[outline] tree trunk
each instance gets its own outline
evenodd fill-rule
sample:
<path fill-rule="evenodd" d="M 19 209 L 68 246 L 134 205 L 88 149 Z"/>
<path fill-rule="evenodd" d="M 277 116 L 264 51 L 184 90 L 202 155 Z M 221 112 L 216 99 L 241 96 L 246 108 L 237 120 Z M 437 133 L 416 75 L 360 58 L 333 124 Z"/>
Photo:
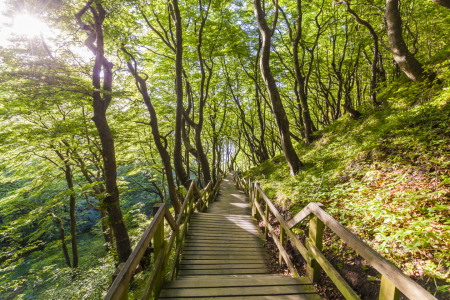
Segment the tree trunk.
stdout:
<path fill-rule="evenodd" d="M 174 210 L 177 216 L 181 210 L 181 206 L 177 196 L 177 192 L 173 176 L 173 172 L 172 167 L 170 160 L 170 156 L 166 148 L 167 146 L 167 140 L 164 146 L 161 141 L 163 137 L 160 135 L 157 115 L 150 98 L 148 94 L 148 88 L 147 90 L 146 80 L 139 76 L 136 69 L 132 63 L 128 62 L 127 64 L 130 72 L 133 76 L 135 78 L 137 87 L 142 96 L 150 116 L 150 125 L 152 129 L 152 133 L 154 142 L 159 153 L 164 166 L 165 173 L 167 177 L 167 181 L 169 190 L 169 197 Z M 127 52 L 125 48 L 121 49 L 127 54 L 128 54 L 135 64 L 136 64 L 135 60 L 131 54 Z M 181 137 L 180 140 L 181 143 Z"/>
<path fill-rule="evenodd" d="M 176 83 L 175 81 L 176 89 L 177 104 L 176 111 L 175 134 L 175 139 L 173 155 L 175 171 L 182 185 L 187 189 L 189 189 L 190 183 L 190 178 L 183 167 L 182 150 L 182 132 L 183 102 L 183 83 L 182 79 L 183 69 L 182 63 L 183 51 L 183 43 L 182 30 L 181 15 L 179 9 L 177 0 L 173 0 L 172 3 L 175 17 L 174 20 L 176 32 L 176 60 L 175 64 L 176 74 Z"/>
<path fill-rule="evenodd" d="M 350 13 L 358 23 L 366 27 L 368 30 L 373 40 L 374 45 L 373 48 L 373 60 L 371 64 L 371 73 L 370 96 L 372 105 L 379 105 L 376 99 L 377 77 L 377 71 L 378 71 L 377 67 L 379 54 L 378 36 L 372 26 L 367 21 L 360 19 L 358 15 L 351 9 L 349 3 L 344 0 L 337 3 L 343 3 L 346 5 L 348 13 Z"/>
<path fill-rule="evenodd" d="M 450 9 L 450 0 L 431 0 L 436 4 L 442 6 L 446 8 Z"/>
<path fill-rule="evenodd" d="M 265 82 L 268 91 L 272 106 L 274 115 L 276 121 L 281 142 L 282 150 L 290 168 L 290 174 L 293 175 L 299 172 L 300 169 L 303 165 L 296 153 L 290 138 L 289 123 L 279 93 L 276 83 L 270 68 L 270 52 L 272 32 L 273 32 L 267 25 L 260 0 L 253 0 L 254 12 L 263 40 L 262 51 L 260 63 L 261 72 Z"/>
<path fill-rule="evenodd" d="M 198 161 L 200 164 L 201 169 L 203 176 L 203 181 L 205 185 L 206 186 L 211 179 L 210 167 L 209 162 L 203 148 L 201 137 L 202 128 L 200 124 L 200 123 L 196 126 L 195 131 L 195 135 L 194 137 L 197 151 L 198 155 Z"/>
<path fill-rule="evenodd" d="M 101 141 L 105 180 L 106 191 L 107 195 L 102 203 L 107 210 L 116 241 L 119 262 L 125 262 L 128 258 L 132 251 L 128 234 L 123 218 L 119 203 L 119 193 L 117 185 L 117 176 L 114 141 L 106 117 L 106 111 L 112 99 L 112 70 L 113 64 L 108 61 L 104 56 L 104 44 L 102 24 L 106 16 L 106 12 L 100 3 L 96 3 L 96 8 L 91 6 L 92 2 L 87 2 L 86 6 L 75 16 L 83 29 L 88 31 L 89 36 L 85 42 L 86 46 L 96 55 L 93 70 L 92 82 L 94 87 L 93 96 L 93 107 L 94 115 L 92 119 L 96 126 Z M 82 16 L 89 8 L 92 13 L 95 24 L 90 25 L 84 24 L 81 19 Z M 101 73 L 103 67 L 103 86 L 101 86 Z"/>
<path fill-rule="evenodd" d="M 111 240 L 110 231 L 108 224 L 107 219 L 108 218 L 105 210 L 101 209 L 100 211 L 101 215 L 101 221 L 102 233 L 104 237 L 105 242 L 107 245 L 106 247 L 108 251 L 110 247 L 113 247 L 112 243 L 114 242 Z"/>
<path fill-rule="evenodd" d="M 299 49 L 298 48 L 302 33 L 302 19 L 301 0 L 297 0 L 297 11 L 298 15 L 296 27 L 296 35 L 292 41 L 293 53 L 293 61 L 295 74 L 298 85 L 299 96 L 302 110 L 301 110 L 304 128 L 305 140 L 306 143 L 311 143 L 312 141 L 313 126 L 307 100 L 307 95 L 305 91 L 305 79 L 302 75 L 300 68 L 298 53 Z"/>
<path fill-rule="evenodd" d="M 60 226 L 60 237 L 62 244 L 62 248 L 66 263 L 68 267 L 72 267 L 71 264 L 69 255 L 67 247 L 65 240 L 65 231 L 63 221 L 53 213 L 52 212 L 52 217 L 57 221 Z"/>
<path fill-rule="evenodd" d="M 76 228 L 76 215 L 75 211 L 76 207 L 75 206 L 76 198 L 74 192 L 73 182 L 72 177 L 72 173 L 71 168 L 69 164 L 65 164 L 65 174 L 66 180 L 70 194 L 70 206 L 69 215 L 70 213 L 71 236 L 72 250 L 73 268 L 77 268 L 78 266 L 78 253 L 77 249 Z"/>
<path fill-rule="evenodd" d="M 414 82 L 423 82 L 427 77 L 424 73 L 424 70 L 422 65 L 408 49 L 402 35 L 402 22 L 397 0 L 386 0 L 385 16 L 388 35 L 388 41 L 395 60 L 402 71 Z"/>

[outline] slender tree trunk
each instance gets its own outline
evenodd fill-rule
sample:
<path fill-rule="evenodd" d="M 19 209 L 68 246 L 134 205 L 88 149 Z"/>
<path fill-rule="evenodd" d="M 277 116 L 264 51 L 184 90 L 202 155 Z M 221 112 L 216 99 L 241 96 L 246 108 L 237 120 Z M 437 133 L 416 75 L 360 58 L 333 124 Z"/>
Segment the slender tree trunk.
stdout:
<path fill-rule="evenodd" d="M 298 85 L 298 89 L 301 106 L 302 110 L 301 110 L 304 128 L 305 140 L 308 144 L 312 142 L 313 125 L 312 121 L 307 100 L 307 95 L 305 91 L 305 79 L 302 74 L 300 69 L 299 56 L 298 58 L 299 44 L 302 33 L 302 15 L 301 0 L 297 0 L 297 11 L 298 15 L 296 27 L 296 36 L 292 39 L 293 59 L 294 69 L 296 78 Z"/>
<path fill-rule="evenodd" d="M 200 163 L 201 170 L 203 175 L 203 181 L 205 185 L 205 187 L 210 180 L 211 182 L 211 175 L 209 162 L 205 153 L 203 147 L 201 139 L 201 135 L 202 129 L 199 123 L 196 129 L 195 127 L 195 133 L 194 138 L 198 155 L 198 160 Z"/>
<path fill-rule="evenodd" d="M 260 0 L 253 0 L 254 12 L 263 40 L 262 51 L 260 63 L 261 72 L 265 82 L 268 91 L 272 106 L 275 119 L 277 124 L 281 142 L 281 146 L 286 159 L 290 168 L 291 175 L 298 173 L 303 165 L 296 153 L 291 141 L 290 137 L 289 122 L 286 115 L 276 83 L 270 68 L 270 55 L 271 39 L 273 30 L 268 27 L 261 4 Z"/>
<path fill-rule="evenodd" d="M 110 231 L 108 224 L 107 219 L 108 218 L 105 210 L 101 209 L 100 208 L 101 220 L 102 234 L 103 234 L 105 242 L 107 245 L 106 247 L 108 251 L 111 246 L 112 248 L 112 245 L 113 241 L 111 240 Z"/>
<path fill-rule="evenodd" d="M 377 68 L 379 53 L 378 36 L 372 26 L 366 21 L 361 19 L 350 7 L 350 3 L 344 0 L 337 3 L 343 3 L 346 5 L 348 13 L 350 13 L 358 23 L 366 27 L 368 30 L 373 40 L 374 45 L 373 48 L 373 60 L 371 64 L 371 80 L 370 89 L 371 97 L 370 95 L 372 105 L 379 105 L 376 99 L 377 77 L 377 73 L 378 69 Z"/>
<path fill-rule="evenodd" d="M 385 16 L 388 35 L 388 40 L 394 59 L 402 71 L 414 82 L 422 82 L 427 78 L 422 65 L 408 49 L 402 35 L 402 22 L 399 7 L 398 0 L 386 0 Z"/>
<path fill-rule="evenodd" d="M 179 9 L 177 0 L 173 0 L 172 5 L 175 17 L 174 19 L 176 35 L 176 60 L 175 64 L 176 74 L 176 83 L 175 81 L 176 88 L 177 104 L 176 111 L 175 134 L 175 139 L 173 155 L 175 171 L 183 186 L 187 189 L 189 189 L 190 183 L 190 178 L 183 167 L 182 152 L 182 120 L 184 107 L 183 106 L 183 83 L 182 79 L 183 69 L 182 63 L 183 51 L 183 41 L 182 30 L 181 15 Z"/>
<path fill-rule="evenodd" d="M 77 249 L 76 228 L 76 214 L 75 209 L 76 209 L 75 205 L 76 199 L 74 192 L 74 189 L 72 177 L 72 172 L 71 168 L 69 164 L 65 164 L 65 174 L 66 180 L 70 194 L 70 211 L 69 209 L 71 228 L 71 234 L 72 252 L 73 268 L 77 268 L 78 266 L 78 253 Z"/>
<path fill-rule="evenodd" d="M 64 170 L 67 187 L 70 194 L 69 197 L 69 208 L 70 224 L 71 238 L 72 248 L 73 264 L 73 268 L 78 268 L 78 253 L 77 249 L 76 228 L 76 197 L 74 191 L 73 181 L 72 174 L 72 170 L 70 165 L 68 156 L 65 158 L 61 151 L 55 149 L 52 144 L 51 147 L 60 159 L 64 164 Z M 63 141 L 65 146 L 70 147 L 68 143 Z M 62 222 L 59 218 L 58 222 Z"/>
<path fill-rule="evenodd" d="M 150 116 L 151 121 L 149 125 L 151 126 L 152 130 L 153 139 L 162 161 L 167 179 L 170 200 L 173 207 L 176 215 L 178 215 L 181 210 L 181 206 L 178 200 L 176 187 L 175 182 L 173 176 L 173 172 L 169 154 L 167 150 L 167 142 L 165 138 L 165 145 L 162 144 L 161 139 L 164 138 L 160 135 L 157 115 L 150 98 L 147 87 L 146 80 L 139 76 L 136 69 L 131 62 L 128 62 L 127 65 L 131 74 L 132 74 L 136 81 L 136 85 L 138 89 L 141 94 Z M 134 58 L 131 54 L 127 52 L 125 48 L 122 48 L 122 51 L 129 55 L 132 60 L 136 64 Z"/>
<path fill-rule="evenodd" d="M 60 239 L 62 243 L 62 248 L 65 260 L 68 267 L 72 267 L 67 247 L 65 240 L 65 231 L 63 221 L 53 213 L 52 212 L 52 217 L 57 221 L 60 227 Z"/>

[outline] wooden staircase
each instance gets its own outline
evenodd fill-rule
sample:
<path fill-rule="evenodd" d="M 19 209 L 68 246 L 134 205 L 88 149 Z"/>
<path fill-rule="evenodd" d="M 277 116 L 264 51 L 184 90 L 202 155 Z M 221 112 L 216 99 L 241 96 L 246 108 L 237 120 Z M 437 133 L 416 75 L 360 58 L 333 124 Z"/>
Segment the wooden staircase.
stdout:
<path fill-rule="evenodd" d="M 231 180 L 231 176 L 227 176 L 221 183 L 220 193 L 216 201 L 211 204 L 206 213 L 195 212 L 192 216 L 184 245 L 176 281 L 166 281 L 159 296 L 160 299 L 211 299 L 219 297 L 223 299 L 293 299 L 316 300 L 321 299 L 308 278 L 295 278 L 279 275 L 270 274 L 269 257 L 263 245 L 264 239 L 255 218 L 251 216 L 251 209 L 247 198 L 243 192 L 239 191 Z"/>
<path fill-rule="evenodd" d="M 360 240 L 325 211 L 320 203 L 309 203 L 299 213 L 289 220 L 285 220 L 257 182 L 252 182 L 235 174 L 234 180 L 242 191 L 238 190 L 232 181 L 231 175 L 217 181 L 214 186 L 211 182 L 203 189 L 199 190 L 195 181 L 192 181 L 184 199 L 180 213 L 174 218 L 165 204 L 156 204 L 153 208 L 153 220 L 144 233 L 127 261 L 119 266 L 113 276 L 113 282 L 103 300 L 128 300 L 129 284 L 150 244 L 153 240 L 152 268 L 140 300 L 159 299 L 292 299 L 315 300 L 321 299 L 312 284 L 319 281 L 322 269 L 347 300 L 361 300 L 358 295 L 322 253 L 322 236 L 325 225 L 367 261 L 382 275 L 378 300 L 399 300 L 400 292 L 412 300 L 437 300 L 436 298 L 369 246 Z M 269 257 L 263 246 L 264 240 L 271 237 L 280 252 L 279 263 L 284 261 L 295 278 L 270 273 Z M 285 248 L 285 244 L 288 239 L 306 260 L 307 278 L 298 277 L 298 273 Z M 292 231 L 294 226 L 309 219 L 309 228 L 304 245 Z M 275 217 L 280 225 L 279 236 L 269 222 L 269 213 Z M 262 234 L 257 223 L 257 218 L 261 218 L 266 231 Z M 170 238 L 166 237 L 166 229 L 171 229 Z"/>

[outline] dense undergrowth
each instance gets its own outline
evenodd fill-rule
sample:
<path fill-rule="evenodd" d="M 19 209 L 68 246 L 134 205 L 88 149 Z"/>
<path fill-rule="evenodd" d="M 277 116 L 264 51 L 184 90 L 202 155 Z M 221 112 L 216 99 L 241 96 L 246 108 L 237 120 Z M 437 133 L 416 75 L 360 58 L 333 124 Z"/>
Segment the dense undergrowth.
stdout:
<path fill-rule="evenodd" d="M 41 205 L 42 200 L 48 204 L 54 201 L 59 205 L 67 205 L 66 201 L 57 201 L 60 194 L 59 185 L 63 184 L 59 178 L 48 182 L 47 189 L 33 188 L 40 185 L 30 184 L 29 178 L 22 176 L 20 180 L 8 173 L 0 179 L 3 187 L 12 185 L 0 195 L 0 207 L 4 213 L 19 215 L 15 221 L 7 224 L 3 223 L 1 235 L 4 240 L 11 241 L 9 245 L 1 243 L 0 262 L 0 299 L 100 299 L 105 295 L 116 267 L 115 251 L 107 252 L 100 225 L 100 213 L 95 211 L 83 200 L 77 201 L 77 214 L 79 218 L 77 229 L 77 236 L 79 260 L 79 267 L 75 269 L 70 268 L 65 264 L 58 232 L 58 227 Z M 122 206 L 125 220 L 133 246 L 137 243 L 144 231 L 151 221 L 151 208 L 157 199 L 125 182 L 122 186 Z M 140 179 L 126 169 L 120 171 L 127 181 L 133 182 Z M 149 274 L 145 272 L 136 277 L 135 286 L 139 289 L 139 283 Z M 71 254 L 70 231 L 66 230 L 66 241 L 68 250 Z M 27 212 L 25 216 L 20 216 L 21 209 Z"/>
<path fill-rule="evenodd" d="M 288 176 L 289 170 L 283 156 L 279 155 L 247 171 L 244 175 L 260 182 L 265 193 L 279 205 L 288 210 L 294 215 L 310 202 L 321 202 L 332 216 L 384 256 L 392 261 L 407 274 L 418 278 L 437 279 L 448 284 L 436 284 L 436 291 L 441 292 L 448 291 L 450 286 L 450 90 L 445 85 L 429 89 L 419 84 L 410 83 L 400 80 L 390 85 L 380 93 L 384 105 L 378 109 L 365 108 L 363 117 L 355 122 L 346 116 L 316 134 L 319 138 L 311 145 L 297 145 L 297 151 L 305 165 L 301 172 L 295 176 Z M 340 240 L 324 246 L 324 250 L 337 250 L 342 246 Z"/>

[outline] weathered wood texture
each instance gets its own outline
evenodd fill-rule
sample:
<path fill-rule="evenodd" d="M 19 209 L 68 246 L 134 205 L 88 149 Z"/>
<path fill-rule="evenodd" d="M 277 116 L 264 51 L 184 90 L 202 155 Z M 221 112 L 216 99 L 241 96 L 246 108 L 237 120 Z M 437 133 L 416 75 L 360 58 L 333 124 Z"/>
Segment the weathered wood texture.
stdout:
<path fill-rule="evenodd" d="M 113 283 L 104 299 L 111 300 L 127 299 L 128 285 L 150 242 L 153 237 L 154 249 L 154 263 L 153 268 L 141 299 L 145 300 L 150 298 L 153 293 L 156 300 L 165 278 L 165 269 L 173 246 L 175 243 L 175 258 L 170 272 L 169 279 L 173 278 L 178 266 L 178 258 L 187 230 L 187 225 L 193 212 L 197 207 L 201 210 L 206 210 L 211 202 L 215 200 L 218 193 L 220 178 L 213 188 L 211 181 L 202 191 L 198 190 L 195 180 L 192 182 L 184 201 L 181 209 L 175 221 L 169 210 L 165 204 L 158 204 L 154 206 L 153 220 L 146 230 L 132 253 L 121 269 L 116 271 Z M 167 242 L 164 238 L 164 220 L 166 220 L 168 225 L 172 230 L 171 238 Z M 194 195 L 200 195 L 200 199 L 194 204 L 193 202 Z M 195 241 L 191 244 L 195 247 Z"/>
<path fill-rule="evenodd" d="M 207 212 L 196 212 L 192 214 L 183 248 L 177 276 L 175 281 L 166 281 L 160 295 L 160 299 L 181 299 L 185 298 L 208 299 L 219 297 L 223 299 L 289 299 L 320 300 L 320 297 L 309 280 L 305 278 L 294 278 L 270 274 L 269 263 L 269 257 L 263 245 L 264 237 L 259 228 L 256 219 L 250 215 L 251 211 L 249 202 L 245 194 L 237 189 L 231 180 L 231 176 L 227 176 L 221 183 L 219 196 L 215 202 L 209 204 Z"/>
<path fill-rule="evenodd" d="M 262 190 L 258 182 L 252 182 L 236 176 L 235 178 L 240 188 L 244 189 L 249 195 L 255 195 L 258 197 L 253 198 L 253 207 L 262 214 L 262 209 L 259 203 L 261 197 L 266 204 L 266 206 L 277 219 L 287 235 L 300 252 L 305 259 L 308 265 L 307 270 L 308 275 L 313 282 L 317 282 L 321 267 L 332 280 L 347 299 L 359 299 L 356 294 L 322 254 L 322 235 L 324 224 L 328 227 L 352 248 L 362 257 L 368 261 L 373 267 L 383 275 L 380 294 L 381 299 L 397 299 L 400 291 L 410 299 L 418 299 L 437 300 L 436 298 L 407 276 L 398 268 L 380 255 L 373 249 L 359 239 L 322 209 L 323 205 L 320 203 L 310 203 L 304 209 L 291 219 L 287 221 L 281 216 L 271 201 Z M 312 216 L 310 222 L 310 229 L 309 236 L 307 240 L 307 249 L 294 234 L 290 229 L 303 220 L 308 216 Z M 266 223 L 266 227 L 273 237 L 281 253 L 283 253 L 281 245 L 282 241 L 278 241 L 271 231 L 271 225 Z M 267 213 L 261 217 L 267 220 Z M 286 263 L 290 263 L 285 258 Z"/>

